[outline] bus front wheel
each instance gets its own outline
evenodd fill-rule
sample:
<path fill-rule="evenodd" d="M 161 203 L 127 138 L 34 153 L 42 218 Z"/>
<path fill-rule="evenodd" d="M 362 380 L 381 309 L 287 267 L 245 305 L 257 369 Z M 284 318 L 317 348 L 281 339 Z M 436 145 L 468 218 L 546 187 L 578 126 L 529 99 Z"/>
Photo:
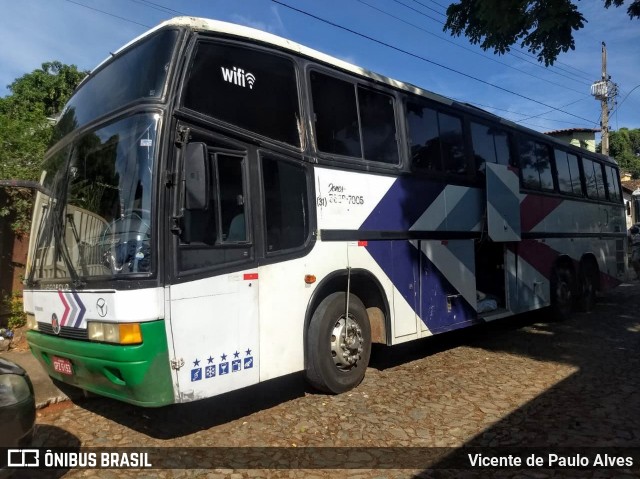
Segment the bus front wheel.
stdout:
<path fill-rule="evenodd" d="M 346 307 L 346 292 L 337 292 L 331 294 L 322 300 L 314 312 L 310 322 L 307 334 L 307 354 L 306 377 L 311 385 L 321 391 L 336 394 L 344 392 L 357 386 L 363 379 L 369 362 L 371 351 L 371 333 L 367 312 L 361 300 L 353 294 L 349 295 L 348 315 L 345 315 Z"/>

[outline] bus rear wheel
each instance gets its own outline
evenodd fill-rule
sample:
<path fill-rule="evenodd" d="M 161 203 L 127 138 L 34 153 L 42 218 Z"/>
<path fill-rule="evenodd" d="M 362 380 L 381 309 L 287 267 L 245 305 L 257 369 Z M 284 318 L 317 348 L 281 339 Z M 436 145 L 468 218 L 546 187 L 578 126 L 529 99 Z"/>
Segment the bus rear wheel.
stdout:
<path fill-rule="evenodd" d="M 571 315 L 574 295 L 573 296 L 574 286 L 573 275 L 570 269 L 564 266 L 560 265 L 554 269 L 551 281 L 551 301 L 552 315 L 554 319 L 560 321 L 568 319 Z"/>
<path fill-rule="evenodd" d="M 356 296 L 350 293 L 348 316 L 345 315 L 346 301 L 346 292 L 335 292 L 323 299 L 314 312 L 310 322 L 307 337 L 306 351 L 307 355 L 306 376 L 310 384 L 320 391 L 337 394 L 347 391 L 357 386 L 363 379 L 369 362 L 371 351 L 371 332 L 367 313 L 362 301 Z"/>
<path fill-rule="evenodd" d="M 577 302 L 577 306 L 580 311 L 589 312 L 593 310 L 595 306 L 597 293 L 597 287 L 598 269 L 593 261 L 583 261 L 580 268 L 579 278 L 580 294 Z"/>

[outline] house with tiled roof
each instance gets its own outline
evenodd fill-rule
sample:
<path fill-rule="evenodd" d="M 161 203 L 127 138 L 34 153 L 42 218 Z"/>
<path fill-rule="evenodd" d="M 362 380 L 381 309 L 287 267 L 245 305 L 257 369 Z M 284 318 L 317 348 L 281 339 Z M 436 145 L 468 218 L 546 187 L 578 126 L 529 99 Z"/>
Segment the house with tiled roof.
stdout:
<path fill-rule="evenodd" d="M 596 143 L 595 134 L 601 130 L 599 129 L 585 128 L 571 128 L 569 129 L 555 130 L 553 131 L 545 132 L 545 134 L 579 147 L 595 152 L 596 150 Z"/>

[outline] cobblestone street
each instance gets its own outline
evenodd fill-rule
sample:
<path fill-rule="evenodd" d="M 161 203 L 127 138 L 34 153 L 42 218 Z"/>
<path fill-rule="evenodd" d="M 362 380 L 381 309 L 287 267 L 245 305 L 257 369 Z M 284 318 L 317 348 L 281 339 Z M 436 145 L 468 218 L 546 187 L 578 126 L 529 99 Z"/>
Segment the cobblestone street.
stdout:
<path fill-rule="evenodd" d="M 334 397 L 313 392 L 300 376 L 289 377 L 216 398 L 190 404 L 159 409 L 142 409 L 115 401 L 99 398 L 51 406 L 39 412 L 36 446 L 110 447 L 115 446 L 194 446 L 282 446 L 287 447 L 320 446 L 424 446 L 429 447 L 494 446 L 605 446 L 640 447 L 640 282 L 622 285 L 600 300 L 593 314 L 576 313 L 572 319 L 561 323 L 547 322 L 547 311 L 526 315 L 397 347 L 376 347 L 364 382 L 353 391 Z M 156 470 L 139 472 L 142 477 L 335 477 L 339 471 L 325 470 Z M 441 477 L 447 471 L 391 470 L 359 470 L 338 473 L 344 477 L 410 477 L 414 475 Z M 134 477 L 135 471 L 104 470 L 59 471 L 52 477 Z M 555 470 L 524 470 L 504 477 L 560 477 Z M 611 471 L 572 470 L 568 477 L 611 477 Z M 623 473 L 614 477 L 636 477 L 631 473 Z M 449 477 L 460 477 L 462 470 Z"/>

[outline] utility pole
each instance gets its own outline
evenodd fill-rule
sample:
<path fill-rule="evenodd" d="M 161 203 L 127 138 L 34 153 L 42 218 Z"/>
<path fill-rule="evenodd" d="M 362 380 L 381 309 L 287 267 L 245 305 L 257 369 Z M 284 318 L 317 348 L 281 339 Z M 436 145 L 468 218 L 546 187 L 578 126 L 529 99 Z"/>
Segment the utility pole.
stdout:
<path fill-rule="evenodd" d="M 601 150 L 603 154 L 609 155 L 609 113 L 618 91 L 615 83 L 611 81 L 611 77 L 607 73 L 607 59 L 606 44 L 602 41 L 602 75 L 600 80 L 595 82 L 591 86 L 591 93 L 595 98 L 601 102 Z"/>

